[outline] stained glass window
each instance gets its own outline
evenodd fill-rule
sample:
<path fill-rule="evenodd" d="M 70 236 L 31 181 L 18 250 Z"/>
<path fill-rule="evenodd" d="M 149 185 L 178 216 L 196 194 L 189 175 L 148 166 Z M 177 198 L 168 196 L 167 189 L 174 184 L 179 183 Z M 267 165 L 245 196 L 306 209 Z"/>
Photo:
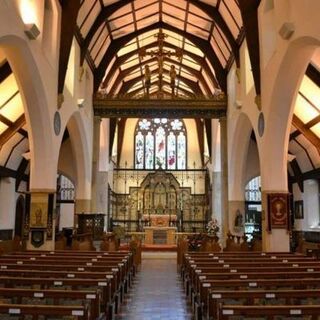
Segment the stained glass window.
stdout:
<path fill-rule="evenodd" d="M 183 121 L 178 119 L 157 118 L 153 119 L 139 119 L 136 127 L 135 136 L 135 169 L 154 169 L 158 170 L 165 169 L 171 170 L 182 169 L 186 169 L 186 150 L 187 146 L 186 141 L 186 130 Z"/>

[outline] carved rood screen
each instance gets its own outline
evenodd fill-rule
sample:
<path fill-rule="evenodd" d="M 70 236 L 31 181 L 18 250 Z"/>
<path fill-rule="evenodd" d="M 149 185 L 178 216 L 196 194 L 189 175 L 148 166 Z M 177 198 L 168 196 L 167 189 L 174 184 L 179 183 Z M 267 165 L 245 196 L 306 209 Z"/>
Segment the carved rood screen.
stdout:
<path fill-rule="evenodd" d="M 114 223 L 124 226 L 126 230 L 135 231 L 137 230 L 142 231 L 145 226 L 153 226 L 155 222 L 160 216 L 164 222 L 164 226 L 168 226 L 177 227 L 178 230 L 191 231 L 195 230 L 199 231 L 203 230 L 210 212 L 209 201 L 210 196 L 206 186 L 206 170 L 198 170 L 174 171 L 170 172 L 160 171 L 152 172 L 148 171 L 120 170 L 115 170 L 114 181 L 114 190 L 119 192 L 111 192 L 111 198 L 110 217 L 112 217 Z M 127 184 L 126 193 L 122 192 Z"/>

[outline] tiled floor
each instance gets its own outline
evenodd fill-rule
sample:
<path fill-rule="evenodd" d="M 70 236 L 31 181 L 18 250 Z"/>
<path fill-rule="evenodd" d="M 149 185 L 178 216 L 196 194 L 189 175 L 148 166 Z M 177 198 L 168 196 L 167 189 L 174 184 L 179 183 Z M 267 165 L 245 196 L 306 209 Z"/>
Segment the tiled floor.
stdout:
<path fill-rule="evenodd" d="M 191 320 L 191 314 L 188 308 L 179 275 L 177 272 L 176 257 L 176 253 L 172 252 L 165 253 L 163 252 L 145 252 L 143 255 L 142 266 L 141 270 L 136 277 L 134 285 L 127 296 L 126 301 L 122 306 L 119 315 L 115 318 L 119 320 Z"/>

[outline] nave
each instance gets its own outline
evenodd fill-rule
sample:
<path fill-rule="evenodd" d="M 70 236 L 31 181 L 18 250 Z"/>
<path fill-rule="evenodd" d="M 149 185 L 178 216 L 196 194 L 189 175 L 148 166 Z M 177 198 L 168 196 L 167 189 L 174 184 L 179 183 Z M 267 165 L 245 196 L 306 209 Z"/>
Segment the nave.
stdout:
<path fill-rule="evenodd" d="M 187 320 L 191 319 L 191 311 L 188 307 L 180 278 L 177 272 L 176 253 L 172 252 L 144 252 L 142 256 L 142 264 L 141 269 L 135 278 L 133 287 L 127 297 L 125 303 L 121 308 L 119 315 L 117 315 L 116 320 L 180 320 Z"/>

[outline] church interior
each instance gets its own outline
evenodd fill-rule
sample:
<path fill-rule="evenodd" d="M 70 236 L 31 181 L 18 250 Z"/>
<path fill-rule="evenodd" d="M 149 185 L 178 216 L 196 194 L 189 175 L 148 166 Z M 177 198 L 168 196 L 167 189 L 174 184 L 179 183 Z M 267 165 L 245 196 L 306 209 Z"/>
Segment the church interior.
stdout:
<path fill-rule="evenodd" d="M 0 0 L 0 319 L 148 319 L 209 319 L 320 319 L 320 119 L 320 2 L 312 0 L 191 0 L 144 0 Z"/>

